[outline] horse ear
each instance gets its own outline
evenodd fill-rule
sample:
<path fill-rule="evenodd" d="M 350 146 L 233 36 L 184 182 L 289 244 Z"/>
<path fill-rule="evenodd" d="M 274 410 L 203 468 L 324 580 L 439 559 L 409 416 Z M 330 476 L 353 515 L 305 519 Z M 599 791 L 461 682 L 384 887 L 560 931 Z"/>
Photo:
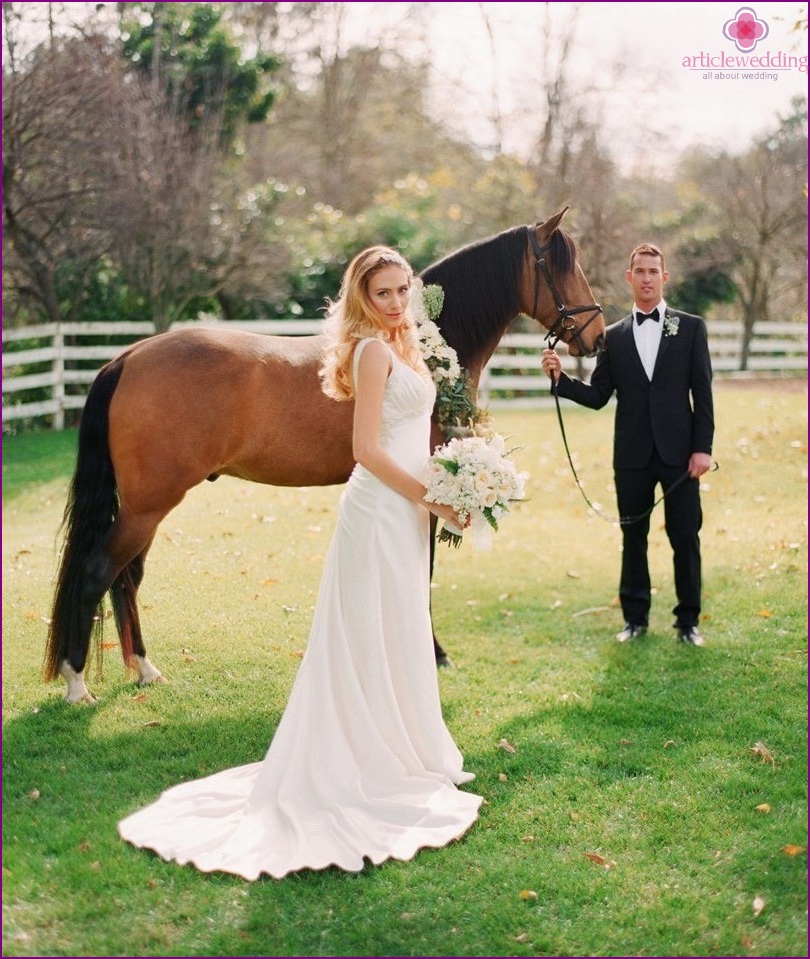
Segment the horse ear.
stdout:
<path fill-rule="evenodd" d="M 558 213 L 551 217 L 547 220 L 536 225 L 535 230 L 537 237 L 541 244 L 547 242 L 558 227 L 561 221 L 570 207 L 567 206 Z"/>

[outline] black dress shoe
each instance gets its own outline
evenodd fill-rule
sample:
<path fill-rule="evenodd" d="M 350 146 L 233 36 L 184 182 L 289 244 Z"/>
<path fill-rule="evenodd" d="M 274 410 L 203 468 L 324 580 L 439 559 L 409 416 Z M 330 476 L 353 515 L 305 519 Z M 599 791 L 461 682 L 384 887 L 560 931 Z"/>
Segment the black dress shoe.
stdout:
<path fill-rule="evenodd" d="M 698 630 L 697 626 L 690 626 L 688 627 L 678 627 L 679 640 L 687 644 L 701 647 L 705 645 L 704 639 Z"/>
<path fill-rule="evenodd" d="M 647 631 L 647 626 L 639 624 L 626 623 L 624 627 L 620 632 L 616 634 L 616 639 L 620 642 L 627 642 L 644 635 Z"/>

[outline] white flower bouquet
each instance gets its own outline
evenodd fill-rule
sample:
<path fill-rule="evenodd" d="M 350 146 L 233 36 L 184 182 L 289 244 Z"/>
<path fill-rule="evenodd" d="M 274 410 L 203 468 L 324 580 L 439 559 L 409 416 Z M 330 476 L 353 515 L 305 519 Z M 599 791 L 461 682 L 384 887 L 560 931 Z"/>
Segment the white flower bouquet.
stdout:
<path fill-rule="evenodd" d="M 426 470 L 427 501 L 452 506 L 464 523 L 470 517 L 473 545 L 479 549 L 488 549 L 491 543 L 490 528 L 497 531 L 500 519 L 510 508 L 510 504 L 524 498 L 526 474 L 519 471 L 509 459 L 502 436 L 495 434 L 488 438 L 474 435 L 454 438 L 438 449 L 429 459 Z M 438 540 L 459 548 L 463 533 L 452 524 L 445 524 Z"/>

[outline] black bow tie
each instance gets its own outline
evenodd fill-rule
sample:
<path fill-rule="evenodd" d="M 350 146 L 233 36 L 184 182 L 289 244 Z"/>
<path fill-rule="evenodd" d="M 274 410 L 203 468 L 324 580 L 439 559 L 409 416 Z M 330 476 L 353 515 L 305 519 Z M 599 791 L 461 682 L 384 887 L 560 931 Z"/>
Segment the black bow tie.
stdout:
<path fill-rule="evenodd" d="M 645 320 L 650 319 L 654 320 L 655 322 L 659 322 L 659 311 L 656 307 L 652 312 L 648 313 L 636 312 L 636 322 L 641 325 Z"/>

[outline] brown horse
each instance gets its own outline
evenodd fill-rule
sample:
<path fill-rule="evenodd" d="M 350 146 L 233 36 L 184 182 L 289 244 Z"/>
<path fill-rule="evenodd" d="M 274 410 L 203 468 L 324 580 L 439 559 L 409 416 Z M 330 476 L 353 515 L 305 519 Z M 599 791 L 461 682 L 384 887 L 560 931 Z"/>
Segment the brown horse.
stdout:
<path fill-rule="evenodd" d="M 125 662 L 136 669 L 141 685 L 164 678 L 146 656 L 136 602 L 146 556 L 160 522 L 198 483 L 225 475 L 281 486 L 343 484 L 352 472 L 352 403 L 332 401 L 322 393 L 317 373 L 323 344 L 322 337 L 276 337 L 217 328 L 172 331 L 133 344 L 100 371 L 90 390 L 80 424 L 77 462 L 65 511 L 64 540 L 47 643 L 45 669 L 46 679 L 65 678 L 68 702 L 94 702 L 83 677 L 93 625 L 101 626 L 104 596 L 109 590 Z M 575 355 L 593 354 L 604 341 L 604 322 L 578 261 L 574 241 L 558 228 L 565 210 L 544 222 L 515 228 L 457 251 L 423 272 L 423 281 L 443 286 L 444 306 L 437 324 L 475 384 L 510 322 L 520 311 L 534 317 Z M 589 318 L 579 327 L 572 317 L 587 313 Z M 436 426 L 432 440 L 436 446 L 444 440 Z M 437 660 L 445 656 L 437 643 Z"/>

